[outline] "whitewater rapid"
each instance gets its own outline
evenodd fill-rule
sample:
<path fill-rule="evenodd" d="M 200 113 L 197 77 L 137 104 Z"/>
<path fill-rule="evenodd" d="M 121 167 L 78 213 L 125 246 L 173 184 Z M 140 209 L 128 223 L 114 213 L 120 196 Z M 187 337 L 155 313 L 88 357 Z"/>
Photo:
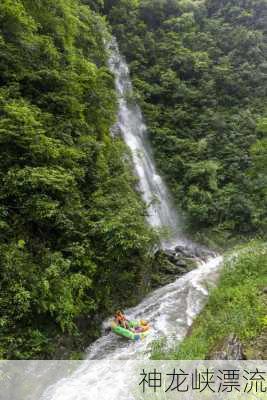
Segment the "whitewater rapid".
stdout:
<path fill-rule="evenodd" d="M 206 301 L 209 291 L 216 283 L 222 257 L 211 258 L 208 262 L 200 264 L 198 268 L 188 273 L 174 282 L 156 290 L 145 298 L 139 305 L 126 311 L 127 317 L 137 319 L 145 316 L 149 321 L 152 327 L 151 333 L 144 341 L 134 342 L 128 341 L 111 333 L 105 334 L 89 347 L 86 355 L 86 359 L 74 374 L 69 378 L 61 380 L 47 389 L 41 400 L 85 400 L 98 398 L 101 392 L 101 400 L 130 400 L 129 392 L 124 385 L 130 379 L 132 374 L 131 370 L 135 364 L 131 363 L 130 360 L 144 360 L 149 359 L 154 341 L 161 338 L 165 338 L 167 346 L 177 345 L 185 336 L 194 319 L 198 315 Z M 104 386 L 106 390 L 102 391 Z M 104 324 L 108 323 L 108 319 Z"/>
<path fill-rule="evenodd" d="M 198 268 L 188 273 L 170 284 L 156 290 L 149 295 L 136 307 L 126 310 L 126 313 L 129 319 L 140 319 L 145 317 L 150 323 L 152 327 L 151 334 L 143 341 L 137 342 L 130 342 L 111 333 L 103 336 L 99 339 L 88 349 L 87 359 L 100 359 L 104 358 L 113 359 L 143 359 L 150 356 L 151 345 L 155 340 L 163 337 L 167 339 L 170 345 L 175 341 L 176 343 L 184 338 L 195 317 L 201 310 L 208 294 L 208 290 L 215 285 L 218 275 L 218 268 L 222 259 L 220 256 L 215 258 L 211 258 L 207 263 L 200 264 Z M 104 324 L 108 324 L 108 319 Z"/>

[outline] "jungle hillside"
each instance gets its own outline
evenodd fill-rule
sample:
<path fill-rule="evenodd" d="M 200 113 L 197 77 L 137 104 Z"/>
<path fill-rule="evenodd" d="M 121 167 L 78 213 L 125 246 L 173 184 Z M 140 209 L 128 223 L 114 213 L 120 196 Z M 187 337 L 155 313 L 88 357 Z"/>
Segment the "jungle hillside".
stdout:
<path fill-rule="evenodd" d="M 0 359 L 79 358 L 87 345 L 99 336 L 102 320 L 119 308 L 135 305 L 151 289 L 154 260 L 153 252 L 159 241 L 159 235 L 146 222 L 147 213 L 133 168 L 130 152 L 119 135 L 109 134 L 117 119 L 118 102 L 113 76 L 108 67 L 108 52 L 105 45 L 115 34 L 121 52 L 128 62 L 136 100 L 144 115 L 157 166 L 172 193 L 178 211 L 184 215 L 186 232 L 196 240 L 220 251 L 255 237 L 266 240 L 267 216 L 267 0 L 1 0 L 0 5 Z M 261 277 L 267 275 L 261 257 L 257 257 L 257 265 L 250 260 L 246 265 L 254 265 L 248 276 L 255 274 L 255 291 Z M 192 356 L 209 352 L 203 338 L 203 348 Z M 237 263 L 241 274 L 245 267 Z M 252 269 L 258 265 L 260 273 Z M 229 279 L 223 275 L 223 284 Z"/>
<path fill-rule="evenodd" d="M 188 231 L 211 245 L 219 242 L 222 246 L 238 237 L 266 234 L 267 208 L 266 198 L 267 122 L 266 96 L 267 92 L 267 41 L 266 37 L 267 5 L 266 0 L 208 0 L 202 1 L 180 0 L 144 0 L 138 1 L 112 0 L 106 2 L 110 22 L 122 52 L 128 61 L 137 98 L 145 116 L 158 167 L 165 177 L 176 200 L 176 206 L 186 213 Z"/>

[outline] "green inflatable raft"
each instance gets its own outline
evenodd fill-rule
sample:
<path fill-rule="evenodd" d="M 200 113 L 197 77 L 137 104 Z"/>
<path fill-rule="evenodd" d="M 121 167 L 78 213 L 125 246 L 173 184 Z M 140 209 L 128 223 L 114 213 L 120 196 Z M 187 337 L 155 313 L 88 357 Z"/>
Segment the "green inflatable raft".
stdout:
<path fill-rule="evenodd" d="M 113 322 L 111 325 L 111 331 L 118 335 L 134 341 L 141 340 L 145 338 L 149 333 L 149 325 L 141 327 L 145 330 L 142 332 L 134 332 L 120 326 Z M 129 326 L 132 328 L 137 328 L 142 326 L 142 324 L 138 321 L 128 321 Z"/>

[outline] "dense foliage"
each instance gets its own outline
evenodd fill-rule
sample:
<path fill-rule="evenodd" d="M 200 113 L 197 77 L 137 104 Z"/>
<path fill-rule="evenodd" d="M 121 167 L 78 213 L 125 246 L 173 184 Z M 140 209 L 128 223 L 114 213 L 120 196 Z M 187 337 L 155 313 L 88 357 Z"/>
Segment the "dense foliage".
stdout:
<path fill-rule="evenodd" d="M 267 80 L 266 42 L 267 0 L 105 0 L 1 0 L 0 5 L 0 262 L 0 358 L 66 357 L 65 349 L 77 348 L 97 334 L 97 327 L 103 316 L 122 306 L 134 303 L 149 286 L 151 268 L 150 251 L 155 239 L 145 220 L 146 210 L 136 189 L 129 152 L 119 138 L 112 138 L 109 133 L 116 118 L 117 107 L 113 75 L 108 71 L 104 40 L 108 38 L 106 20 L 100 13 L 107 15 L 123 53 L 129 61 L 136 95 L 144 111 L 157 162 L 176 198 L 176 202 L 187 214 L 190 228 L 196 232 L 204 229 L 230 235 L 263 233 L 267 226 L 266 138 L 267 130 L 266 84 Z"/>
<path fill-rule="evenodd" d="M 116 106 L 113 77 L 106 67 L 106 53 L 102 43 L 105 30 L 104 20 L 90 9 L 88 5 L 77 0 L 0 0 L 0 130 L 1 156 L 0 219 L 0 356 L 10 358 L 61 357 L 61 352 L 55 353 L 67 337 L 69 349 L 75 337 L 78 341 L 82 332 L 91 337 L 97 320 L 117 306 L 134 301 L 142 291 L 149 264 L 148 255 L 152 235 L 145 223 L 145 210 L 135 190 L 136 182 L 130 171 L 128 153 L 120 140 L 109 138 L 109 130 L 115 120 Z"/>
<path fill-rule="evenodd" d="M 144 111 L 155 153 L 156 160 L 179 204 L 185 210 L 191 230 L 196 231 L 207 228 L 222 237 L 266 232 L 267 222 L 267 183 L 264 174 L 264 159 L 266 168 L 266 138 L 267 42 L 266 38 L 267 0 L 205 0 L 201 1 L 181 0 L 106 0 L 105 5 L 113 30 L 119 41 L 121 50 L 128 60 L 137 95 Z M 262 161 L 256 161 L 258 165 L 255 171 L 255 161 L 260 157 Z"/>
<path fill-rule="evenodd" d="M 224 339 L 234 334 L 240 339 L 244 347 L 245 354 L 248 359 L 266 359 L 267 316 L 266 315 L 267 295 L 265 291 L 267 283 L 267 244 L 255 240 L 232 250 L 226 258 L 218 287 L 212 291 L 206 307 L 194 323 L 191 333 L 179 347 L 165 351 L 160 343 L 155 344 L 153 359 L 178 359 L 182 360 L 189 359 L 206 359 L 223 345 Z"/>

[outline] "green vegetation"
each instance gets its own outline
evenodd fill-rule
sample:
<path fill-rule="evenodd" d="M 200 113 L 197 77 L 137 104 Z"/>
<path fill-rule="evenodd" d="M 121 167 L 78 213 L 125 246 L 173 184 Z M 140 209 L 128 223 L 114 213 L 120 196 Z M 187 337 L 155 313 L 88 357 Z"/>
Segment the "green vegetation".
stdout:
<path fill-rule="evenodd" d="M 68 356 L 72 348 L 77 350 L 98 334 L 97 328 L 104 315 L 113 311 L 114 307 L 132 304 L 143 294 L 145 281 L 150 268 L 149 252 L 153 237 L 145 222 L 145 208 L 135 190 L 136 180 L 132 175 L 127 151 L 120 139 L 110 139 L 109 130 L 116 118 L 116 100 L 113 77 L 106 67 L 106 53 L 102 42 L 106 29 L 104 20 L 79 0 L 1 0 L 0 7 L 0 140 L 1 145 L 0 194 L 0 285 L 0 356 L 4 358 L 48 358 Z"/>
<path fill-rule="evenodd" d="M 164 345 L 157 344 L 152 358 L 159 359 L 206 359 L 218 346 L 225 338 L 231 334 L 235 334 L 245 346 L 245 351 L 248 358 L 257 359 L 259 355 L 253 357 L 257 352 L 257 343 L 260 344 L 256 339 L 262 335 L 262 338 L 267 335 L 267 317 L 266 312 L 267 300 L 267 296 L 265 292 L 267 285 L 267 244 L 257 241 L 253 241 L 248 244 L 235 248 L 231 253 L 227 255 L 218 287 L 212 291 L 207 304 L 204 310 L 195 321 L 191 332 L 187 338 L 176 349 L 164 350 Z"/>
<path fill-rule="evenodd" d="M 203 232 L 223 246 L 233 237 L 266 233 L 267 222 L 266 169 L 266 108 L 267 72 L 266 56 L 267 52 L 266 30 L 267 0 L 224 0 L 193 1 L 189 0 L 106 0 L 106 7 L 113 30 L 119 41 L 121 50 L 128 60 L 137 96 L 144 112 L 157 162 L 176 198 L 177 206 L 181 206 L 187 215 L 189 228 L 194 234 Z M 255 167 L 255 157 L 260 165 Z"/>
<path fill-rule="evenodd" d="M 0 0 L 0 146 L 0 358 L 44 358 L 77 357 L 88 342 L 98 336 L 100 321 L 116 308 L 133 305 L 151 287 L 152 271 L 151 249 L 158 238 L 145 222 L 146 210 L 138 192 L 136 179 L 133 175 L 130 154 L 120 138 L 112 138 L 109 133 L 116 119 L 117 103 L 113 77 L 107 67 L 107 56 L 104 44 L 111 26 L 130 65 L 136 96 L 144 112 L 157 163 L 175 197 L 177 206 L 181 206 L 187 216 L 189 229 L 194 235 L 223 245 L 244 236 L 265 235 L 267 226 L 267 102 L 266 22 L 267 0 L 202 0 Z M 266 252 L 262 244 L 251 244 L 248 250 L 240 252 L 235 269 L 224 273 L 220 288 L 213 293 L 203 324 L 200 316 L 195 334 L 174 354 L 193 357 L 205 356 L 218 338 L 229 329 L 234 331 L 246 342 L 261 332 L 263 322 L 260 289 L 263 284 Z M 217 321 L 209 319 L 215 308 Z M 217 315 L 221 300 L 226 304 Z M 227 306 L 230 317 L 223 313 Z"/>

